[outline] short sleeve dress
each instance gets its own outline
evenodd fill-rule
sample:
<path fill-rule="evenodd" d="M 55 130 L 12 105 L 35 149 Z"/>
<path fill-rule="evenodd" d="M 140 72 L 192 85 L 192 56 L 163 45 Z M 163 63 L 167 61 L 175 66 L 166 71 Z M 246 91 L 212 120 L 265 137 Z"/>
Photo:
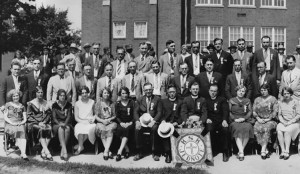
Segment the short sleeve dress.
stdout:
<path fill-rule="evenodd" d="M 254 138 L 253 127 L 249 122 L 247 118 L 245 121 L 240 123 L 236 122 L 233 121 L 230 125 L 230 129 L 233 137 L 236 138 Z M 235 96 L 233 99 L 232 97 L 229 101 L 232 107 L 231 108 L 231 114 L 232 114 L 234 118 L 232 119 L 245 118 L 246 118 L 247 115 L 249 111 L 248 107 L 251 106 L 251 103 L 249 99 L 247 98 L 243 98 L 240 102 Z"/>
<path fill-rule="evenodd" d="M 53 120 L 52 127 L 54 136 L 56 136 L 58 132 L 58 130 L 60 126 L 59 124 L 62 123 L 66 123 L 66 125 L 72 129 L 73 129 L 72 124 L 73 119 L 71 118 L 72 110 L 72 104 L 69 102 L 66 103 L 65 106 L 61 107 L 56 101 L 52 106 L 52 116 Z"/>
<path fill-rule="evenodd" d="M 27 111 L 26 110 L 25 107 L 21 104 L 17 105 L 12 103 L 13 102 L 8 102 L 7 104 L 6 102 L 5 109 L 9 110 L 8 111 L 8 115 L 6 116 L 13 122 L 21 122 L 23 119 L 23 113 Z M 26 137 L 26 129 L 25 124 L 18 126 L 12 125 L 6 122 L 5 125 L 4 131 L 14 138 L 20 138 L 25 139 Z"/>
<path fill-rule="evenodd" d="M 116 114 L 116 120 L 118 124 L 117 126 L 116 135 L 119 137 L 127 137 L 128 139 L 130 132 L 130 130 L 132 130 L 134 123 L 126 128 L 123 127 L 119 124 L 122 123 L 126 123 L 133 122 L 134 100 L 129 100 L 126 106 L 121 103 L 123 102 L 119 101 L 117 102 L 115 106 Z"/>

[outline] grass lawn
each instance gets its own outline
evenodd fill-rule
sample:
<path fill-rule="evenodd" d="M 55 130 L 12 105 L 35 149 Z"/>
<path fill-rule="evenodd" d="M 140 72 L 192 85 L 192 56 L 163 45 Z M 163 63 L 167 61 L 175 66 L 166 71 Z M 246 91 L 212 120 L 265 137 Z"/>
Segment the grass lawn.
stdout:
<path fill-rule="evenodd" d="M 104 166 L 99 166 L 91 164 L 71 163 L 66 163 L 48 162 L 40 161 L 32 159 L 28 162 L 25 161 L 21 159 L 17 159 L 6 157 L 0 157 L 0 164 L 4 165 L 8 167 L 19 167 L 20 169 L 29 168 L 31 169 L 36 168 L 47 170 L 44 172 L 47 173 L 46 171 L 60 172 L 73 174 L 76 173 L 83 173 L 92 174 L 97 173 L 102 174 L 100 173 L 107 174 L 130 174 L 134 173 L 143 174 L 165 174 L 169 173 L 174 174 L 207 174 L 207 172 L 199 169 L 190 169 L 168 168 L 154 169 L 136 168 L 132 169 L 116 168 Z"/>

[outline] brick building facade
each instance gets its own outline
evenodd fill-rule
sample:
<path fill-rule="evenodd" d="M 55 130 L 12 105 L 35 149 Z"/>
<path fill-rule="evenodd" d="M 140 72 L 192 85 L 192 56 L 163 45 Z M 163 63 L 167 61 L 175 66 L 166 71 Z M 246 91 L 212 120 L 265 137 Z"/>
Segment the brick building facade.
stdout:
<path fill-rule="evenodd" d="M 84 0 L 82 3 L 82 43 L 100 41 L 103 47 L 108 46 L 114 50 L 117 45 L 133 44 L 134 51 L 137 55 L 138 49 L 138 44 L 142 41 L 151 41 L 158 54 L 161 54 L 165 46 L 166 40 L 171 39 L 175 41 L 177 50 L 179 53 L 181 44 L 195 40 L 200 40 L 202 48 L 207 45 L 216 37 L 222 37 L 224 40 L 224 49 L 230 45 L 234 44 L 238 37 L 242 37 L 253 44 L 256 48 L 260 48 L 260 39 L 262 35 L 269 35 L 272 39 L 272 47 L 276 48 L 278 44 L 283 44 L 287 49 L 287 53 L 292 53 L 295 49 L 295 45 L 299 44 L 300 32 L 300 0 Z"/>

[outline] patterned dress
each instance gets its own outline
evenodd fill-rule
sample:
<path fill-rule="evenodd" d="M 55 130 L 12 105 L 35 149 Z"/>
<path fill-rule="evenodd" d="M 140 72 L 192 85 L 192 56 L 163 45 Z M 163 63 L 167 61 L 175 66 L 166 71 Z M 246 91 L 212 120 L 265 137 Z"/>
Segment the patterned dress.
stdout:
<path fill-rule="evenodd" d="M 259 97 L 255 99 L 253 109 L 253 113 L 254 117 L 258 117 L 262 119 L 273 119 L 269 121 L 265 123 L 260 123 L 256 120 L 254 127 L 254 133 L 256 137 L 258 144 L 262 144 L 261 145 L 266 143 L 271 142 L 271 135 L 270 137 L 271 130 L 275 129 L 277 125 L 277 123 L 273 120 L 277 115 L 278 111 L 278 103 L 275 97 L 274 97 L 270 95 L 265 100 L 263 97 Z"/>
<path fill-rule="evenodd" d="M 23 120 L 23 113 L 27 111 L 26 110 L 25 107 L 21 104 L 17 105 L 11 102 L 7 102 L 5 106 L 5 109 L 8 110 L 8 114 L 7 116 L 13 123 L 20 122 Z M 14 138 L 20 138 L 25 139 L 26 137 L 26 131 L 25 124 L 17 126 L 9 124 L 8 122 L 5 122 L 5 127 L 4 129 L 6 133 L 7 133 Z"/>

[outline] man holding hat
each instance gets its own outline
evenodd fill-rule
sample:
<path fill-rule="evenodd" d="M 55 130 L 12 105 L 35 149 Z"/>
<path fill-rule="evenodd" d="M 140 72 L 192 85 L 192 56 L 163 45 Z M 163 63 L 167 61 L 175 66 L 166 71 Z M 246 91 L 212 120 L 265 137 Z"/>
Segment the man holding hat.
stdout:
<path fill-rule="evenodd" d="M 162 109 L 161 100 L 158 96 L 154 96 L 153 93 L 153 87 L 151 83 L 145 83 L 143 88 L 144 90 L 145 95 L 136 101 L 136 104 L 134 112 L 135 126 L 135 138 L 136 142 L 137 154 L 134 158 L 134 162 L 142 158 L 143 156 L 142 152 L 144 140 L 144 132 L 150 132 L 151 142 L 153 157 L 154 161 L 159 161 L 159 142 L 160 138 L 157 131 L 159 123 L 161 119 Z"/>
<path fill-rule="evenodd" d="M 50 75 L 52 74 L 52 69 L 54 66 L 54 60 L 50 57 L 49 52 L 50 51 L 49 47 L 45 46 L 43 48 L 43 54 L 40 56 L 41 64 L 42 67 L 44 72 Z"/>
<path fill-rule="evenodd" d="M 228 47 L 230 53 L 232 56 L 235 52 L 236 53 L 237 50 L 237 46 L 233 45 L 229 46 L 231 47 Z"/>
<path fill-rule="evenodd" d="M 283 45 L 282 44 L 278 45 L 278 48 L 277 48 L 279 60 L 281 73 L 285 70 L 287 69 L 286 60 L 286 55 L 284 53 L 285 49 Z"/>
<path fill-rule="evenodd" d="M 297 45 L 296 48 L 296 52 L 298 53 L 294 54 L 294 56 L 296 59 L 296 67 L 300 69 L 300 45 Z"/>

